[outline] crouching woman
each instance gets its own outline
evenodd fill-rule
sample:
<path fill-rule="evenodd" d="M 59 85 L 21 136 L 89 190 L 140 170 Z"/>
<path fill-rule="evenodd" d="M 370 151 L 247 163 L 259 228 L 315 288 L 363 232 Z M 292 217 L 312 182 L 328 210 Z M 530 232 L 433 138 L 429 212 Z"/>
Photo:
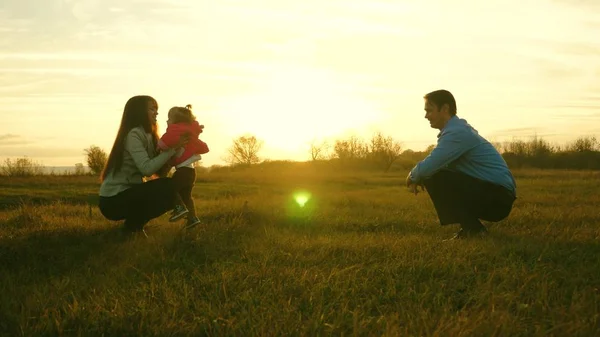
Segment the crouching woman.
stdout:
<path fill-rule="evenodd" d="M 128 100 L 124 108 L 122 119 L 115 141 L 101 176 L 102 182 L 99 193 L 99 209 L 105 218 L 116 221 L 124 220 L 123 229 L 127 232 L 143 232 L 144 227 L 150 220 L 163 214 L 175 206 L 178 188 L 174 180 L 165 176 L 169 168 L 166 164 L 187 141 L 187 136 L 183 136 L 178 143 L 160 153 L 156 150 L 158 138 L 157 124 L 158 106 L 157 101 L 149 96 L 134 96 Z M 145 177 L 152 177 L 157 178 L 146 181 Z"/>

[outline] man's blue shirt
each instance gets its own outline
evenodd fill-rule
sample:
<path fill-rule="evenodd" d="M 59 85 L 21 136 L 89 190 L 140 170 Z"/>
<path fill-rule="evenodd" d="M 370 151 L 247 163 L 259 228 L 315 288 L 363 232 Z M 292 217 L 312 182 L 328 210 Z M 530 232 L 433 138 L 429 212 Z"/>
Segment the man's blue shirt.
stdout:
<path fill-rule="evenodd" d="M 516 196 L 516 183 L 506 163 L 498 151 L 472 127 L 463 119 L 453 116 L 438 135 L 437 145 L 429 155 L 411 170 L 410 177 L 414 183 L 418 183 L 443 169 L 460 172 L 478 179 L 496 184 L 505 187 Z"/>

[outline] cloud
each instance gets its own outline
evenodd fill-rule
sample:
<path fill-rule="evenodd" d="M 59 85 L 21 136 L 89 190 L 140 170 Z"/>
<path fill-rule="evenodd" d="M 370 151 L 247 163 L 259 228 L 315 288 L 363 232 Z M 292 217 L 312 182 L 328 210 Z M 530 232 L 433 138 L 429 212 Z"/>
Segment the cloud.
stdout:
<path fill-rule="evenodd" d="M 19 137 L 18 135 L 10 134 L 2 134 L 4 135 L 0 135 L 0 141 L 8 140 L 16 138 L 20 138 Z"/>
<path fill-rule="evenodd" d="M 580 98 L 582 101 L 591 102 L 594 104 L 600 104 L 600 95 L 600 90 L 595 90 L 598 94 L 599 93 L 598 95 L 591 95 L 581 96 Z M 600 71 L 598 75 L 600 76 Z M 594 91 L 594 90 L 590 90 L 593 91 Z"/>
<path fill-rule="evenodd" d="M 560 108 L 564 109 L 565 108 L 569 109 L 570 108 L 574 109 L 593 110 L 600 111 L 600 105 L 593 105 L 575 104 L 571 104 L 569 105 L 557 105 L 552 107 L 556 108 Z M 580 114 L 580 116 L 589 116 L 591 115 Z M 596 117 L 600 117 L 600 113 L 596 114 L 599 115 Z M 564 115 L 567 116 L 573 116 L 570 114 L 568 115 Z"/>
<path fill-rule="evenodd" d="M 583 8 L 581 7 L 588 8 L 595 8 L 600 9 L 600 3 L 596 0 L 554 0 L 554 2 L 561 4 Z"/>
<path fill-rule="evenodd" d="M 593 41 L 583 41 L 585 40 L 575 41 L 571 40 L 567 41 L 565 40 L 559 41 L 546 38 L 525 38 L 524 43 L 530 46 L 535 46 L 541 48 L 536 54 L 544 59 L 555 59 L 566 56 L 573 60 L 572 56 L 579 57 L 583 56 L 596 57 L 600 56 L 600 43 Z"/>
<path fill-rule="evenodd" d="M 82 0 L 78 1 L 75 1 L 71 8 L 71 13 L 77 20 L 82 21 L 89 21 L 93 19 L 95 15 L 99 12 L 100 4 L 98 0 Z M 110 12 L 110 6 L 109 8 L 104 8 Z"/>
<path fill-rule="evenodd" d="M 382 2 L 375 3 L 356 1 L 349 2 L 341 1 L 329 1 L 316 7 L 313 2 L 296 2 L 292 5 L 288 2 L 272 2 L 267 5 L 253 4 L 230 6 L 224 6 L 223 10 L 240 21 L 248 21 L 260 26 L 267 27 L 274 24 L 284 27 L 284 31 L 296 34 L 305 38 L 326 38 L 331 35 L 364 33 L 362 34 L 389 34 L 394 36 L 405 35 L 411 36 L 415 34 L 415 30 L 403 28 L 403 25 L 398 25 L 398 20 L 408 18 L 414 11 L 414 5 L 387 4 Z"/>
<path fill-rule="evenodd" d="M 0 156 L 5 157 L 19 157 L 42 158 L 49 158 L 72 157 L 79 156 L 84 157 L 84 154 L 81 148 L 64 148 L 54 147 L 32 146 L 22 147 L 24 146 L 9 146 L 1 148 L 0 152 Z"/>
<path fill-rule="evenodd" d="M 557 53 L 576 55 L 600 55 L 600 43 L 589 43 L 586 41 L 561 41 L 553 40 L 545 38 L 525 38 L 526 43 L 547 49 Z"/>
<path fill-rule="evenodd" d="M 525 137 L 530 137 L 537 136 L 542 137 L 555 135 L 552 133 L 545 131 L 545 128 L 535 127 L 520 127 L 518 128 L 510 128 L 494 131 L 490 137 L 506 137 L 508 136 L 520 138 Z"/>
<path fill-rule="evenodd" d="M 557 50 L 565 53 L 577 55 L 585 55 L 600 56 L 600 44 L 594 45 L 583 43 L 562 43 L 558 45 Z"/>
<path fill-rule="evenodd" d="M 55 22 L 61 22 L 62 26 L 70 25 L 79 21 L 106 20 L 111 8 L 118 7 L 119 1 L 113 0 L 47 0 L 43 1 L 29 0 L 3 0 L 3 11 L 10 19 L 21 19 L 34 20 L 37 25 L 51 24 L 53 27 Z"/>
<path fill-rule="evenodd" d="M 561 120 L 582 121 L 600 121 L 600 110 L 600 106 L 593 107 L 593 109 L 599 112 L 595 113 L 569 113 L 555 114 L 551 115 L 552 118 Z M 577 109 L 584 109 L 589 107 L 584 107 L 576 106 Z"/>
<path fill-rule="evenodd" d="M 589 19 L 591 20 L 585 20 L 583 23 L 584 28 L 591 31 L 600 31 L 600 20 L 596 19 L 595 20 Z"/>
<path fill-rule="evenodd" d="M 3 0 L 0 6 L 0 46 L 8 47 L 2 49 L 30 51 L 53 51 L 78 48 L 82 50 L 99 49 L 129 48 L 143 41 L 149 48 L 154 41 L 153 35 L 168 26 L 173 25 L 185 26 L 188 22 L 182 19 L 187 15 L 190 20 L 195 13 L 187 6 L 167 1 L 137 1 L 133 0 L 125 2 L 117 0 Z"/>
<path fill-rule="evenodd" d="M 8 133 L 10 134 L 4 134 L 0 135 L 0 147 L 2 147 L 2 150 L 0 150 L 0 155 L 5 154 L 3 153 L 9 150 L 6 150 L 5 146 L 20 146 L 29 144 L 33 143 L 30 141 L 25 139 L 18 135 L 12 134 Z"/>

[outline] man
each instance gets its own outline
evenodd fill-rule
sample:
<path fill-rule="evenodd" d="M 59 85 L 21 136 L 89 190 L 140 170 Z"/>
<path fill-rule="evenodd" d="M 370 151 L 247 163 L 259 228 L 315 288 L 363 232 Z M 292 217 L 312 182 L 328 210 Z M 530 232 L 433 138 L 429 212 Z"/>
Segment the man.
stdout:
<path fill-rule="evenodd" d="M 418 193 L 418 186 L 424 187 L 430 196 L 442 225 L 459 223 L 461 227 L 452 239 L 459 239 L 487 233 L 487 229 L 479 219 L 494 222 L 500 221 L 509 215 L 516 196 L 516 183 L 505 161 L 496 149 L 463 119 L 456 117 L 456 102 L 452 94 L 446 90 L 437 90 L 425 95 L 425 118 L 429 120 L 431 128 L 439 129 L 437 145 L 428 156 L 411 170 L 406 180 L 406 185 L 414 194 Z"/>

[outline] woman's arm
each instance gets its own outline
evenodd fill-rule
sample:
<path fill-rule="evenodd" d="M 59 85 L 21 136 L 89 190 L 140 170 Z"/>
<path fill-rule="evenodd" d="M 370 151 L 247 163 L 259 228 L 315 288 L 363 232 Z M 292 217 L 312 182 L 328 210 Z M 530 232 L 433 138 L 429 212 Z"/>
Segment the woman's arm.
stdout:
<path fill-rule="evenodd" d="M 179 141 L 181 135 L 184 130 L 177 124 L 173 124 L 168 126 L 166 131 L 163 135 L 159 140 L 157 146 L 159 149 L 164 150 L 174 147 Z"/>
<path fill-rule="evenodd" d="M 153 158 L 150 158 L 146 145 L 148 141 L 143 131 L 133 129 L 128 134 L 125 143 L 125 150 L 129 152 L 134 161 L 137 168 L 144 176 L 150 176 L 159 171 L 176 152 L 175 148 L 170 148 L 161 153 Z"/>
<path fill-rule="evenodd" d="M 154 177 L 157 178 L 161 178 L 166 177 L 173 166 L 168 162 L 164 165 L 155 173 Z"/>

